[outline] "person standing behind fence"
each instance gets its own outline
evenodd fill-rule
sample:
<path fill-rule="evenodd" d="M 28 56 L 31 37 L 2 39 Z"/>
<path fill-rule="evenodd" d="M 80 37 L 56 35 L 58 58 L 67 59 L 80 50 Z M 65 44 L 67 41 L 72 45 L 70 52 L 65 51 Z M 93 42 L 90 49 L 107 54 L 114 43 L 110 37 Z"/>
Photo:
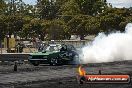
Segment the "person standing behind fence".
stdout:
<path fill-rule="evenodd" d="M 16 47 L 17 54 L 18 53 L 22 53 L 23 51 L 23 47 L 19 42 Z"/>

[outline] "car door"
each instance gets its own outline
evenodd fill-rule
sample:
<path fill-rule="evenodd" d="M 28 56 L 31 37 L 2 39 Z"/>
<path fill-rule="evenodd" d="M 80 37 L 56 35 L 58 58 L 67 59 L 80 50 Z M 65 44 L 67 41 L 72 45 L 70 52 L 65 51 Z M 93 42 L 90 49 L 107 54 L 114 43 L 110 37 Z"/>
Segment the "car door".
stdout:
<path fill-rule="evenodd" d="M 69 60 L 69 53 L 67 47 L 67 45 L 62 45 L 62 48 L 60 50 L 60 57 L 64 60 Z"/>

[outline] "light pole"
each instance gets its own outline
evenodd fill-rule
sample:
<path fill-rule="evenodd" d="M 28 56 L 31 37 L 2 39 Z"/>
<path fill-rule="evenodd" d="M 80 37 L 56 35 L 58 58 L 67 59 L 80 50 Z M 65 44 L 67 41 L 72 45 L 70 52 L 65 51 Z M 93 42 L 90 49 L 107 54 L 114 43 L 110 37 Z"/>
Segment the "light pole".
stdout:
<path fill-rule="evenodd" d="M 0 31 L 1 35 L 0 33 L 0 43 L 1 51 L 0 49 L 2 55 L 2 34 L 3 36 L 2 32 L 2 28 Z"/>
<path fill-rule="evenodd" d="M 7 53 L 11 52 L 10 51 L 9 44 L 9 35 L 6 35 L 6 39 L 7 45 L 6 44 L 7 49 Z"/>
<path fill-rule="evenodd" d="M 0 45 L 1 49 L 1 55 L 2 53 L 2 36 L 0 36 L 0 43 L 1 47 Z"/>

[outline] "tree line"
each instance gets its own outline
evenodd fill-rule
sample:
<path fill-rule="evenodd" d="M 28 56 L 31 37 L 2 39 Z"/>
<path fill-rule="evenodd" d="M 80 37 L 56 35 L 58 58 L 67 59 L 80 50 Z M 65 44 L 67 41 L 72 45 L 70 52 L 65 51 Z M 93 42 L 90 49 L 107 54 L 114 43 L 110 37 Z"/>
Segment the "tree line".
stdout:
<path fill-rule="evenodd" d="M 9 35 L 9 38 L 12 34 L 15 36 L 19 36 L 22 38 L 27 39 L 35 37 L 39 37 L 43 40 L 55 40 L 70 39 L 71 35 L 78 35 L 83 40 L 85 36 L 90 35 L 95 35 L 99 33 L 100 32 L 108 33 L 114 31 L 124 31 L 126 24 L 132 22 L 132 7 L 128 8 L 113 8 L 112 5 L 105 0 L 37 0 L 37 3 L 34 5 L 25 4 L 22 0 L 0 0 L 0 35 L 2 39 L 7 35 Z"/>

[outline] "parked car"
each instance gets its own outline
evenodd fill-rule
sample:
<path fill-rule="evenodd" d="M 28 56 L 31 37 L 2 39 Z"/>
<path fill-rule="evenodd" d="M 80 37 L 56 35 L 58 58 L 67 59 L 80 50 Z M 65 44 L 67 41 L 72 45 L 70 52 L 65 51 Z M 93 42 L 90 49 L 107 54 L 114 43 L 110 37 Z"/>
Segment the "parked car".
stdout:
<path fill-rule="evenodd" d="M 30 63 L 34 65 L 34 66 L 38 66 L 39 64 L 43 64 L 58 65 L 69 64 L 73 64 L 77 63 L 77 61 L 79 58 L 79 56 L 77 52 L 76 53 L 76 49 L 73 45 L 57 44 L 50 44 L 50 45 L 46 47 L 46 49 L 41 52 L 33 53 L 29 55 L 29 59 L 28 59 Z"/>

